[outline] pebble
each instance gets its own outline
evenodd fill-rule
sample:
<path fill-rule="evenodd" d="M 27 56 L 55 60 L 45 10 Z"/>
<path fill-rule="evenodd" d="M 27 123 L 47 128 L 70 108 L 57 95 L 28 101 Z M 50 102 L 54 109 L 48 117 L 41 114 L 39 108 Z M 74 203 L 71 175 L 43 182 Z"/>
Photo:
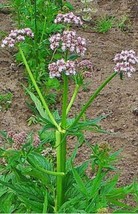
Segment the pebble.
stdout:
<path fill-rule="evenodd" d="M 133 109 L 133 114 L 136 116 L 138 116 L 138 108 L 134 108 L 136 109 Z"/>

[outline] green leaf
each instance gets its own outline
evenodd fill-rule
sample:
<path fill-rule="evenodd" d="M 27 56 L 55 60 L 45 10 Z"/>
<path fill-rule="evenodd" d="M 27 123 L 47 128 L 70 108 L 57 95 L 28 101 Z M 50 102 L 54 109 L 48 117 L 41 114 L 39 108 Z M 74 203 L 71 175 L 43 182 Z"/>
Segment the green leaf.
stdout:
<path fill-rule="evenodd" d="M 111 200 L 110 198 L 110 203 L 111 203 L 119 207 L 126 208 L 130 208 L 131 210 L 131 206 L 126 204 L 126 203 L 121 202 L 117 200 L 113 199 Z"/>
<path fill-rule="evenodd" d="M 25 183 L 21 182 L 19 183 L 15 182 L 15 184 L 13 184 L 9 182 L 5 182 L 1 180 L 0 179 L 0 183 L 5 186 L 11 189 L 11 190 L 18 195 L 20 195 L 24 197 L 29 198 L 32 200 L 37 201 L 41 201 L 43 200 L 39 197 L 42 197 L 43 194 L 42 193 L 38 188 L 37 190 L 35 185 L 36 184 L 34 184 L 30 182 L 26 183 L 28 182 L 23 182 Z"/>
<path fill-rule="evenodd" d="M 57 60 L 61 59 L 62 57 L 62 53 L 57 53 L 55 54 L 54 55 L 54 59 Z M 53 79 L 52 78 L 52 80 L 53 80 Z"/>
<path fill-rule="evenodd" d="M 10 193 L 6 194 L 0 198 L 0 208 L 3 214 L 4 213 L 11 213 L 12 209 L 12 205 L 14 197 L 14 194 L 13 193 Z"/>
<path fill-rule="evenodd" d="M 51 123 L 51 122 L 48 116 L 41 103 L 39 99 L 31 92 L 27 89 L 26 89 L 28 93 L 33 101 L 41 117 L 45 119 L 47 122 Z"/>
<path fill-rule="evenodd" d="M 97 125 L 101 120 L 107 117 L 107 114 L 106 116 L 104 115 L 105 116 L 100 116 L 94 119 L 82 121 L 79 121 L 75 126 L 74 128 L 74 126 L 70 128 L 70 127 L 74 121 L 74 118 L 70 120 L 68 118 L 67 122 L 69 127 L 68 130 L 68 132 L 73 134 L 74 133 L 78 132 L 80 130 L 90 130 L 94 132 L 106 133 L 110 133 L 102 129 L 101 128 L 99 125 Z"/>
<path fill-rule="evenodd" d="M 126 214 L 126 213 L 130 214 L 134 213 L 138 213 L 138 208 L 136 209 L 137 208 L 132 208 L 132 206 L 130 210 L 119 209 L 113 212 L 114 213 L 119 213 L 120 214 L 125 213 Z"/>
<path fill-rule="evenodd" d="M 36 179 L 41 180 L 41 182 L 45 185 L 49 184 L 48 183 L 48 178 L 44 172 L 40 172 L 40 171 L 34 168 L 30 167 L 30 168 L 23 171 L 22 170 L 22 174 L 31 176 L 31 177 Z"/>
<path fill-rule="evenodd" d="M 72 54 L 68 56 L 68 60 L 73 60 L 73 61 L 77 59 L 77 58 L 80 56 L 76 54 Z"/>
<path fill-rule="evenodd" d="M 118 177 L 120 176 L 116 175 L 115 175 L 112 180 L 110 178 L 108 182 L 107 180 L 102 188 L 101 193 L 103 195 L 107 195 L 108 194 L 113 190 L 114 190 L 115 187 L 118 181 Z"/>
<path fill-rule="evenodd" d="M 0 185 L 0 197 L 6 193 L 7 191 L 7 187 Z"/>
<path fill-rule="evenodd" d="M 40 132 L 40 136 L 43 143 L 55 143 L 55 131 L 53 130 L 47 130 L 47 126 L 44 126 L 42 130 Z"/>
<path fill-rule="evenodd" d="M 6 7 L 6 5 L 1 3 L 0 4 L 0 9 L 2 9 Z"/>
<path fill-rule="evenodd" d="M 35 152 L 33 152 L 27 155 L 29 156 L 27 157 L 28 161 L 30 161 L 33 166 L 35 167 L 39 166 L 38 167 L 48 170 L 52 170 L 53 169 L 52 165 L 46 158 L 39 154 Z"/>
<path fill-rule="evenodd" d="M 24 202 L 28 209 L 29 207 L 33 212 L 38 213 L 42 213 L 43 208 L 43 204 L 39 202 L 36 200 L 36 201 L 29 199 L 28 198 L 21 195 L 19 195 L 19 199 L 23 202 Z"/>
<path fill-rule="evenodd" d="M 77 154 L 78 149 L 79 145 L 80 144 L 76 144 L 75 147 L 75 148 L 72 153 L 70 158 L 68 159 L 66 163 L 67 167 L 67 171 L 70 171 L 71 167 L 72 169 L 72 164 L 74 161 Z"/>
<path fill-rule="evenodd" d="M 109 200 L 116 199 L 124 199 L 128 194 L 133 193 L 134 193 L 133 185 L 128 185 L 128 186 L 117 188 L 111 191 L 107 196 L 107 197 Z"/>
<path fill-rule="evenodd" d="M 74 8 L 72 4 L 70 2 L 66 1 L 64 4 L 64 6 L 68 7 L 70 10 L 74 10 Z"/>
<path fill-rule="evenodd" d="M 46 33 L 49 34 L 57 32 L 61 32 L 63 28 L 64 30 L 65 26 L 61 24 L 52 24 L 46 28 Z"/>
<path fill-rule="evenodd" d="M 72 171 L 77 184 L 80 192 L 81 192 L 86 196 L 88 196 L 88 193 L 86 188 L 82 179 L 76 170 L 76 169 L 72 167 Z"/>

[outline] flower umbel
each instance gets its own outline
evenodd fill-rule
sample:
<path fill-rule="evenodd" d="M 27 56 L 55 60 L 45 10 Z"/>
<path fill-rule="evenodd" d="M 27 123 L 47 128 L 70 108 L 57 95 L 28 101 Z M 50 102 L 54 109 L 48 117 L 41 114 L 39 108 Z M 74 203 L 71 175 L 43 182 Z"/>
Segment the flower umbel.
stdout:
<path fill-rule="evenodd" d="M 74 12 L 69 12 L 71 13 L 63 14 L 58 14 L 55 20 L 54 19 L 54 23 L 61 23 L 61 22 L 70 24 L 71 23 L 78 25 L 82 25 L 83 23 L 80 18 L 80 17 L 77 16 L 72 13 Z"/>
<path fill-rule="evenodd" d="M 72 53 L 75 52 L 79 55 L 84 56 L 84 55 L 86 51 L 86 39 L 79 36 L 78 38 L 75 31 L 63 31 L 63 33 L 61 34 L 58 33 L 50 37 L 49 42 L 50 40 L 50 47 L 53 51 L 54 50 L 57 48 L 61 47 L 61 48 L 63 52 L 67 50 L 68 50 Z"/>
<path fill-rule="evenodd" d="M 69 61 L 71 60 L 65 61 L 64 59 L 60 59 L 62 60 L 59 60 L 50 64 L 49 64 L 48 68 L 50 72 L 50 78 L 59 77 L 60 77 L 63 72 L 67 75 L 75 75 L 76 73 L 75 66 L 75 62 L 73 61 Z"/>
<path fill-rule="evenodd" d="M 115 72 L 118 72 L 121 76 L 124 73 L 126 73 L 128 77 L 131 77 L 133 71 L 134 73 L 136 69 L 135 69 L 133 65 L 136 65 L 134 64 L 138 63 L 138 57 L 136 55 L 135 51 L 131 50 L 127 51 L 126 49 L 125 51 L 121 51 L 121 53 L 115 55 L 114 62 L 116 62 L 116 66 L 114 68 Z"/>
<path fill-rule="evenodd" d="M 6 46 L 10 47 L 14 47 L 16 43 L 18 43 L 25 40 L 25 36 L 27 36 L 33 38 L 34 36 L 34 35 L 31 29 L 29 28 L 26 28 L 22 29 L 18 29 L 20 30 L 14 29 L 16 30 L 11 30 L 10 34 L 9 35 L 9 36 L 2 40 L 1 48 L 2 47 L 6 47 Z"/>
<path fill-rule="evenodd" d="M 88 78 L 92 77 L 92 75 L 93 65 L 91 61 L 87 59 L 83 60 L 79 62 L 75 63 L 77 64 L 77 68 L 81 71 L 82 71 L 82 74 L 84 78 Z"/>
<path fill-rule="evenodd" d="M 36 149 L 39 145 L 40 143 L 40 140 L 39 135 L 35 134 L 33 140 L 33 145 Z"/>
<path fill-rule="evenodd" d="M 22 147 L 26 142 L 25 143 L 27 135 L 23 130 L 22 132 L 21 132 L 17 134 L 16 133 L 11 137 L 14 142 L 13 147 L 15 150 L 18 150 L 22 148 Z M 8 135 L 9 137 L 9 134 Z"/>

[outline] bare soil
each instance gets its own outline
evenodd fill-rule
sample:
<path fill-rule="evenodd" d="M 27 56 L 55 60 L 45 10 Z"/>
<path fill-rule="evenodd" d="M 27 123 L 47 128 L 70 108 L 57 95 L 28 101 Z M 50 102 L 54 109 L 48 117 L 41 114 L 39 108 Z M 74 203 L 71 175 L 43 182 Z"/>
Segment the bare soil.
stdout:
<path fill-rule="evenodd" d="M 120 183 L 124 184 L 129 183 L 137 176 L 138 172 L 138 115 L 136 109 L 138 109 L 138 70 L 129 78 L 125 77 L 124 80 L 120 80 L 119 76 L 115 77 L 112 81 L 100 94 L 95 101 L 87 111 L 86 117 L 93 118 L 102 114 L 110 114 L 101 124 L 103 128 L 112 132 L 110 135 L 102 134 L 86 133 L 86 137 L 90 144 L 107 142 L 114 151 L 123 148 L 121 155 L 121 158 L 117 166 L 121 173 Z M 121 0 L 113 1 L 115 0 L 104 0 L 98 1 L 99 11 L 103 14 L 118 17 L 125 15 L 129 16 L 130 24 L 129 28 L 124 31 L 116 27 L 112 28 L 109 32 L 102 34 L 95 32 L 91 22 L 85 23 L 87 28 L 81 29 L 77 29 L 78 33 L 79 34 L 89 40 L 88 43 L 88 53 L 87 58 L 91 59 L 94 66 L 94 70 L 92 79 L 86 79 L 89 83 L 87 87 L 87 91 L 81 90 L 73 108 L 73 113 L 77 113 L 88 97 L 102 82 L 106 78 L 113 72 L 114 65 L 113 61 L 114 55 L 122 50 L 134 49 L 138 54 L 138 23 L 137 25 L 138 17 L 138 2 L 133 0 L 129 1 Z M 32 128 L 37 129 L 37 127 L 28 127 L 27 120 L 31 115 L 25 103 L 26 98 L 23 89 L 21 85 L 24 81 L 24 75 L 22 69 L 15 63 L 12 50 L 7 49 L 7 50 L 0 48 L 0 94 L 11 92 L 13 93 L 13 98 L 11 106 L 8 110 L 2 111 L 0 113 L 0 130 L 10 130 L 21 131 L 23 130 L 29 132 Z M 11 14 L 6 12 L 4 10 L 0 10 L 0 32 L 4 32 L 8 34 L 11 29 L 15 28 Z M 77 161 L 81 162 L 89 157 L 90 152 L 86 145 L 84 145 L 79 149 L 79 153 L 77 157 Z M 76 8 L 81 7 L 81 1 L 72 1 Z M 68 147 L 72 149 L 74 147 L 75 141 L 73 139 Z M 6 2 L 4 0 L 0 3 Z"/>

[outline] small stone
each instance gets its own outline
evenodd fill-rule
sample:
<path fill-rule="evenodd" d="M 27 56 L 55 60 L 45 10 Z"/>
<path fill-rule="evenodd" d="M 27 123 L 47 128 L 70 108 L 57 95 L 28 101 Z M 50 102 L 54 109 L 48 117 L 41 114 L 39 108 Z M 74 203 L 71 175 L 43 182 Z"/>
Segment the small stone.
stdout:
<path fill-rule="evenodd" d="M 138 116 L 138 108 L 134 108 L 136 109 L 133 109 L 133 114 L 136 116 Z"/>

